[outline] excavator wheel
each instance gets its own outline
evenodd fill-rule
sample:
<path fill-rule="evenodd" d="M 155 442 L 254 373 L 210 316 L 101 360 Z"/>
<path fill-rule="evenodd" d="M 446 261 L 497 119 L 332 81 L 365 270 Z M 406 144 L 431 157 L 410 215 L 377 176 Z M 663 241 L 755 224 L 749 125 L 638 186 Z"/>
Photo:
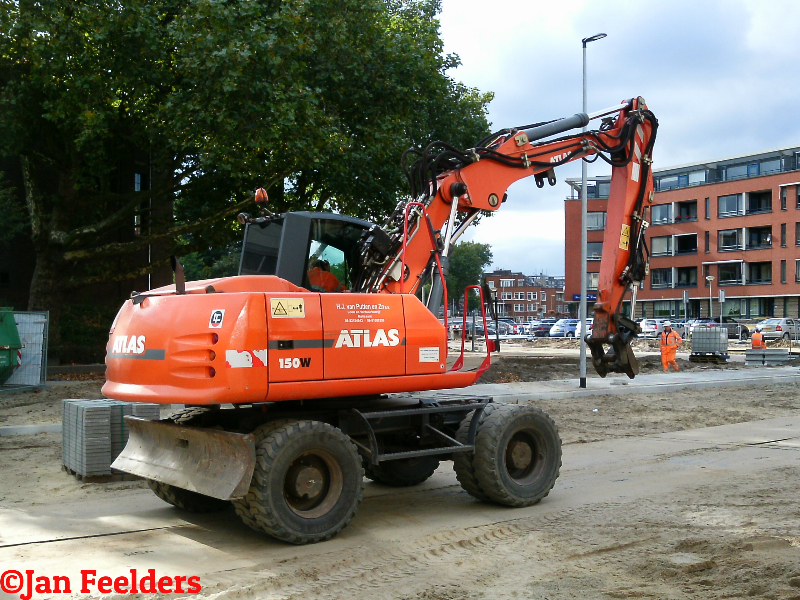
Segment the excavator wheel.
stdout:
<path fill-rule="evenodd" d="M 377 465 L 365 464 L 364 468 L 366 477 L 372 480 L 389 486 L 402 487 L 414 486 L 424 482 L 431 477 L 440 464 L 439 458 L 435 456 L 418 457 L 384 462 Z"/>
<path fill-rule="evenodd" d="M 196 513 L 216 512 L 224 510 L 230 507 L 231 502 L 214 498 L 167 484 L 148 479 L 147 483 L 151 490 L 162 500 L 180 509 Z"/>
<path fill-rule="evenodd" d="M 244 499 L 234 501 L 238 512 L 247 525 L 281 540 L 296 544 L 312 543 L 330 539 L 349 523 L 363 497 L 364 472 L 356 446 L 341 430 L 323 422 L 304 420 L 298 421 L 292 420 L 278 425 L 272 424 L 262 426 L 256 448 L 256 466 L 250 489 Z"/>
<path fill-rule="evenodd" d="M 515 405 L 503 405 L 498 407 L 481 422 L 476 437 L 476 447 L 473 463 L 475 478 L 480 489 L 488 498 L 497 503 L 515 507 L 529 506 L 537 503 L 549 493 L 559 475 L 561 463 L 561 442 L 557 427 L 547 413 L 535 407 Z"/>
<path fill-rule="evenodd" d="M 164 483 L 148 479 L 147 483 L 150 488 L 161 500 L 178 508 L 187 511 L 201 513 L 222 511 L 230 507 L 231 502 L 211 497 Z M 196 424 L 203 416 L 209 412 L 208 408 L 194 407 L 179 410 L 168 417 L 173 422 L 185 425 Z"/>
<path fill-rule="evenodd" d="M 473 464 L 474 458 L 474 453 L 468 452 L 462 452 L 453 454 L 453 464 L 457 479 L 463 489 L 478 500 L 486 501 L 490 500 L 489 496 L 482 490 L 476 478 Z M 474 410 L 466 416 L 462 421 L 456 434 L 456 440 L 463 444 L 467 444 L 469 428 L 474 414 Z M 479 418 L 478 429 L 479 429 L 484 420 L 497 409 L 498 405 L 490 403 L 486 405 Z"/>

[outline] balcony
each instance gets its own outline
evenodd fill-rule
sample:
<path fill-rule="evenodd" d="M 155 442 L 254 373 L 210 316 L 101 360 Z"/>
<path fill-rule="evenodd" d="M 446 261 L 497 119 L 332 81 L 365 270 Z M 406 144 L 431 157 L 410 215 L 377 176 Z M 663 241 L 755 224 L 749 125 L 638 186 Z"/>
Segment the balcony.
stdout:
<path fill-rule="evenodd" d="M 747 207 L 746 214 L 748 215 L 772 212 L 772 193 L 770 190 L 749 193 L 747 201 Z"/>

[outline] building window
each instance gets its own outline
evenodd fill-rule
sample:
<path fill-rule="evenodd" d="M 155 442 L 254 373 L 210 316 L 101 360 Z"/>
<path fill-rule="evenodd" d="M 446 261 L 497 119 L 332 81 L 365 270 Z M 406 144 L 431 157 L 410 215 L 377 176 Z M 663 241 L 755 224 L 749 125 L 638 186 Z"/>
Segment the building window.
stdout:
<path fill-rule="evenodd" d="M 786 236 L 787 238 L 787 228 L 785 223 L 781 223 L 781 247 L 786 247 L 787 245 Z"/>
<path fill-rule="evenodd" d="M 670 256 L 672 253 L 672 236 L 663 236 L 659 237 L 655 237 L 651 238 L 651 256 Z"/>
<path fill-rule="evenodd" d="M 781 283 L 783 284 L 787 283 L 786 278 L 786 260 L 781 260 Z"/>
<path fill-rule="evenodd" d="M 659 178 L 657 181 L 658 185 L 658 191 L 664 191 L 677 188 L 679 185 L 678 176 L 667 176 Z"/>
<path fill-rule="evenodd" d="M 537 300 L 538 293 L 536 292 L 527 292 L 527 299 L 530 300 Z"/>
<path fill-rule="evenodd" d="M 800 210 L 800 185 L 796 185 L 796 208 Z"/>
<path fill-rule="evenodd" d="M 504 292 L 502 293 L 501 294 L 501 300 L 512 300 L 513 298 L 512 293 L 508 292 Z"/>
<path fill-rule="evenodd" d="M 705 231 L 705 253 L 710 253 L 710 233 L 709 231 Z"/>
<path fill-rule="evenodd" d="M 587 212 L 587 230 L 604 230 L 606 221 L 606 212 Z"/>
<path fill-rule="evenodd" d="M 599 283 L 599 273 L 587 273 L 587 290 L 597 290 Z"/>
<path fill-rule="evenodd" d="M 514 292 L 513 295 L 513 299 L 516 300 L 525 300 L 525 293 L 523 292 Z"/>
<path fill-rule="evenodd" d="M 800 259 L 796 259 L 796 282 L 800 282 Z M 800 312 L 798 314 L 800 317 Z"/>
<path fill-rule="evenodd" d="M 772 211 L 772 194 L 770 190 L 755 192 L 748 193 L 747 210 L 747 214 L 758 214 Z"/>
<path fill-rule="evenodd" d="M 725 263 L 719 265 L 718 273 L 719 285 L 736 285 L 742 283 L 742 262 L 736 262 L 734 263 Z"/>
<path fill-rule="evenodd" d="M 733 195 L 719 196 L 718 199 L 718 217 L 721 218 L 736 216 L 740 216 L 744 214 L 743 198 L 742 194 L 731 194 Z"/>
<path fill-rule="evenodd" d="M 696 171 L 688 173 L 688 183 L 690 186 L 702 184 L 706 182 L 706 170 Z"/>
<path fill-rule="evenodd" d="M 730 229 L 728 230 L 722 230 L 718 231 L 718 249 L 720 252 L 724 251 L 741 250 L 743 249 L 741 241 L 741 229 Z"/>
<path fill-rule="evenodd" d="M 536 305 L 532 303 L 528 304 L 528 311 L 531 312 L 535 312 L 536 310 Z"/>
<path fill-rule="evenodd" d="M 506 287 L 513 287 L 514 285 L 514 280 L 512 279 L 502 279 L 501 278 L 500 283 L 501 288 Z"/>
<path fill-rule="evenodd" d="M 525 309 L 525 305 L 523 304 L 514 304 L 513 307 L 514 312 L 524 312 Z"/>
<path fill-rule="evenodd" d="M 747 282 L 754 284 L 771 284 L 772 282 L 771 262 L 759 262 L 755 263 L 747 263 L 748 271 Z"/>
<path fill-rule="evenodd" d="M 491 289 L 495 289 L 495 281 L 493 280 L 488 280 L 487 283 L 489 288 Z"/>
<path fill-rule="evenodd" d="M 656 205 L 651 207 L 651 220 L 653 225 L 667 224 L 671 222 L 671 204 L 665 204 L 663 205 Z"/>
<path fill-rule="evenodd" d="M 677 268 L 677 287 L 687 288 L 688 287 L 697 287 L 697 274 L 698 268 L 694 266 L 692 267 L 681 267 Z"/>
<path fill-rule="evenodd" d="M 543 290 L 541 293 L 541 301 L 544 302 L 546 301 L 547 297 L 545 292 Z"/>
<path fill-rule="evenodd" d="M 601 260 L 603 242 L 587 242 L 587 260 Z"/>
<path fill-rule="evenodd" d="M 747 235 L 747 250 L 756 249 L 763 249 L 771 247 L 771 226 L 767 226 L 763 227 L 752 227 L 746 229 Z"/>
<path fill-rule="evenodd" d="M 708 220 L 710 219 L 710 198 L 705 198 L 705 219 Z"/>
<path fill-rule="evenodd" d="M 800 246 L 800 222 L 799 222 L 797 223 L 796 224 L 796 246 Z"/>
<path fill-rule="evenodd" d="M 672 268 L 662 268 L 660 269 L 652 269 L 650 274 L 651 276 L 651 289 L 668 288 L 672 286 Z"/>
<path fill-rule="evenodd" d="M 675 235 L 675 255 L 688 254 L 697 254 L 697 233 L 692 234 L 680 235 Z"/>
<path fill-rule="evenodd" d="M 748 177 L 748 165 L 733 165 L 725 168 L 725 179 L 728 180 L 738 179 Z M 757 164 L 753 166 L 756 166 L 756 174 L 757 176 Z"/>
<path fill-rule="evenodd" d="M 518 279 L 517 282 L 517 286 L 520 287 L 524 286 L 525 282 L 524 279 Z"/>
<path fill-rule="evenodd" d="M 697 221 L 697 200 L 693 200 L 691 201 L 679 202 L 675 204 L 675 223 Z"/>
<path fill-rule="evenodd" d="M 654 307 L 654 317 L 667 317 L 671 316 L 671 311 L 672 301 L 656 301 L 653 303 Z"/>
<path fill-rule="evenodd" d="M 781 171 L 781 158 L 762 161 L 760 164 L 759 171 L 759 175 L 764 175 L 769 174 L 776 173 Z"/>
<path fill-rule="evenodd" d="M 787 192 L 785 187 L 781 187 L 783 188 L 780 188 L 780 196 L 781 210 L 786 212 L 787 208 Z"/>

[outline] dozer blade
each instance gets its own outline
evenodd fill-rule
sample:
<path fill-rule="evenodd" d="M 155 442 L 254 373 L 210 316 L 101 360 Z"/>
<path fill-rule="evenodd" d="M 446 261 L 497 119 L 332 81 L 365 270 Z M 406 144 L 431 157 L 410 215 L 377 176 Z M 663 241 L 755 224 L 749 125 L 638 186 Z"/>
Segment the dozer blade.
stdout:
<path fill-rule="evenodd" d="M 111 466 L 115 469 L 223 500 L 238 498 L 245 496 L 249 488 L 255 465 L 255 437 L 250 435 L 179 425 L 169 422 L 148 420 L 126 415 L 125 420 L 129 428 L 129 436 L 127 445 Z"/>

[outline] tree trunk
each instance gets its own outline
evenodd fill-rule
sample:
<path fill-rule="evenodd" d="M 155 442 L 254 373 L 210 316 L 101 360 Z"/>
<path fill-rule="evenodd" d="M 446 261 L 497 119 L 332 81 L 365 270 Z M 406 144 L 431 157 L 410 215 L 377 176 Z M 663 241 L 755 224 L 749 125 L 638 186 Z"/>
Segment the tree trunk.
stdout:
<path fill-rule="evenodd" d="M 62 253 L 60 248 L 54 249 L 47 244 L 37 248 L 36 257 L 36 264 L 31 283 L 28 310 L 33 311 L 49 311 L 49 324 L 48 355 L 57 361 L 61 344 L 60 325 L 60 320 L 64 299 L 64 262 L 60 258 Z"/>

